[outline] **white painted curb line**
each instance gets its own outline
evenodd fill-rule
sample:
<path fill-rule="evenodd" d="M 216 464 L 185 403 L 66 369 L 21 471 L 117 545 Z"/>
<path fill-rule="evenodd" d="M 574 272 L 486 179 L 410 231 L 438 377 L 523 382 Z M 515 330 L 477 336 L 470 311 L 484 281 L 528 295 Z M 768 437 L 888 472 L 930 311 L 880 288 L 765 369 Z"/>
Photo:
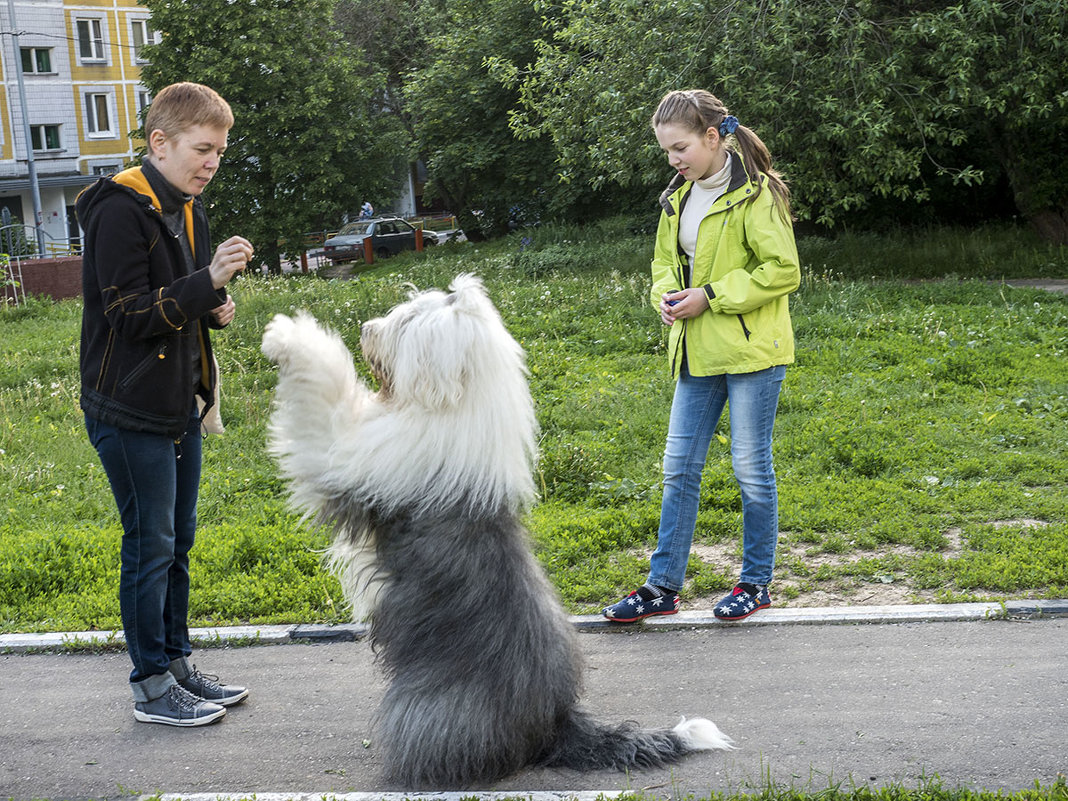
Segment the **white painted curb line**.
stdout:
<path fill-rule="evenodd" d="M 749 626 L 863 624 L 950 622 L 1068 617 L 1068 600 L 1045 600 L 978 603 L 800 608 L 772 608 L 739 622 L 729 623 L 717 620 L 710 611 L 684 611 L 673 615 L 652 617 L 634 624 L 611 623 L 598 615 L 571 616 L 571 622 L 579 631 L 605 633 L 641 630 L 679 630 L 731 626 Z M 266 645 L 299 642 L 327 642 L 360 640 L 368 634 L 368 626 L 361 624 L 323 625 L 288 624 L 284 625 L 219 627 L 190 629 L 191 639 L 201 647 L 213 645 Z M 121 645 L 125 640 L 121 631 L 86 631 L 0 635 L 0 653 L 44 651 L 68 648 L 88 649 Z"/>
<path fill-rule="evenodd" d="M 520 799 L 524 801 L 597 801 L 601 799 L 617 798 L 623 791 L 588 791 L 488 792 L 471 791 L 467 792 L 442 792 L 408 793 L 387 792 L 325 793 L 192 793 L 188 794 L 170 793 L 159 795 L 141 795 L 137 801 L 252 801 L 350 801 L 469 801 L 476 798 L 480 801 L 503 801 L 507 799 Z"/>
<path fill-rule="evenodd" d="M 1068 616 L 1068 600 L 1018 601 L 975 603 L 831 607 L 771 608 L 736 623 L 728 623 L 716 619 L 711 612 L 681 612 L 671 616 L 648 618 L 643 622 L 647 627 L 668 628 L 684 628 L 696 626 L 764 626 L 785 625 L 868 624 L 971 621 Z M 607 624 L 626 628 L 628 624 Z M 592 620 L 603 620 L 597 616 Z"/>

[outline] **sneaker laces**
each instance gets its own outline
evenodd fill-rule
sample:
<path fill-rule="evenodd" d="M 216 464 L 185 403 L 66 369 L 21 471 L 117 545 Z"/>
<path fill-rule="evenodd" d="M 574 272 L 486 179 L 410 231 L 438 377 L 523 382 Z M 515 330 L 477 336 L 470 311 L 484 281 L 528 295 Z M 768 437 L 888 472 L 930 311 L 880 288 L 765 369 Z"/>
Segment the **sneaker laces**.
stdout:
<path fill-rule="evenodd" d="M 168 704 L 180 713 L 194 713 L 197 706 L 200 702 L 199 698 L 191 693 L 180 685 L 176 683 L 171 685 L 168 691 Z"/>
<path fill-rule="evenodd" d="M 215 675 L 203 674 L 194 664 L 193 669 L 188 678 L 189 683 L 194 683 L 202 689 L 207 691 L 222 692 L 222 688 L 219 683 L 219 676 Z"/>

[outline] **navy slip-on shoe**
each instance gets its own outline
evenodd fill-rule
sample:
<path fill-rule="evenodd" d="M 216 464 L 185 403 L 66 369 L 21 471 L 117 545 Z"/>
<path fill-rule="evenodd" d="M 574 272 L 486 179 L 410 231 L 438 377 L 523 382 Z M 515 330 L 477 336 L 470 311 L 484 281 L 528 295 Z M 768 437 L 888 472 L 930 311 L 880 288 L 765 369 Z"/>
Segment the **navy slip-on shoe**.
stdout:
<path fill-rule="evenodd" d="M 771 601 L 767 586 L 760 588 L 755 595 L 750 593 L 740 586 L 736 586 L 731 592 L 717 603 L 714 609 L 714 616 L 718 619 L 726 621 L 736 621 L 746 618 L 755 612 L 770 606 Z"/>
<path fill-rule="evenodd" d="M 625 623 L 634 622 L 647 617 L 659 615 L 670 615 L 678 612 L 680 605 L 680 598 L 677 592 L 664 593 L 650 599 L 643 599 L 636 590 L 620 601 L 603 609 L 602 613 L 605 618 L 613 622 Z"/>

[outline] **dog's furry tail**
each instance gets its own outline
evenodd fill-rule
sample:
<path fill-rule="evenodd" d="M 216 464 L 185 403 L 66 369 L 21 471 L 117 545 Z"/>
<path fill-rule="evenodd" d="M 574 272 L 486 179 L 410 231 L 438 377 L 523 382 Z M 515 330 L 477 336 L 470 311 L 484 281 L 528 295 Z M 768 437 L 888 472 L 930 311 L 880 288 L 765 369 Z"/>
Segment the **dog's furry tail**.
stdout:
<path fill-rule="evenodd" d="M 734 748 L 733 741 L 712 722 L 702 718 L 683 719 L 672 729 L 644 730 L 637 723 L 627 722 L 614 726 L 601 725 L 582 710 L 574 710 L 560 732 L 558 738 L 544 760 L 544 765 L 585 771 L 609 768 L 618 769 L 658 767 L 675 762 L 690 753 L 705 750 L 729 750 Z"/>

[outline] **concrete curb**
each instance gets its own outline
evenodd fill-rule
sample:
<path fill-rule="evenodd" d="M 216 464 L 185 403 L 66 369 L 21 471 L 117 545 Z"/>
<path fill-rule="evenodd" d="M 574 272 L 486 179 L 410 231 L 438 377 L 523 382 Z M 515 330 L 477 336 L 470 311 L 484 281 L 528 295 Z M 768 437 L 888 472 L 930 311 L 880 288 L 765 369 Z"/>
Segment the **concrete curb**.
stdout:
<path fill-rule="evenodd" d="M 988 620 L 1025 620 L 1068 617 L 1068 599 L 1060 600 L 1016 601 L 977 603 L 767 609 L 743 621 L 727 623 L 716 619 L 710 611 L 684 611 L 673 615 L 649 618 L 636 624 L 622 624 L 609 622 L 599 615 L 572 616 L 571 621 L 578 631 L 590 633 L 632 632 L 636 630 L 664 631 L 731 626 L 823 625 L 983 621 Z M 320 625 L 298 624 L 222 627 L 190 629 L 191 638 L 199 646 L 275 645 L 298 642 L 351 642 L 366 638 L 369 628 L 363 624 Z M 0 653 L 26 653 L 120 648 L 125 640 L 120 630 L 0 635 Z"/>
<path fill-rule="evenodd" d="M 139 796 L 138 801 L 240 801 L 251 799 L 258 801 L 471 801 L 474 797 L 480 801 L 503 801 L 507 799 L 521 799 L 525 801 L 594 801 L 617 798 L 623 791 L 565 791 L 551 792 L 547 791 L 529 792 L 515 791 L 511 792 L 430 792 L 420 793 L 374 792 L 334 793 L 205 793 L 146 795 Z"/>
<path fill-rule="evenodd" d="M 1005 619 L 1030 619 L 1068 616 L 1068 600 L 1049 600 L 1045 601 L 1015 601 L 976 603 L 794 608 L 769 609 L 742 621 L 729 623 L 716 619 L 710 611 L 694 612 L 681 612 L 675 615 L 645 619 L 644 627 L 669 630 L 714 626 L 748 626 L 870 624 L 977 621 Z M 572 619 L 581 630 L 629 629 L 632 625 L 611 623 L 598 616 L 585 616 Z"/>

